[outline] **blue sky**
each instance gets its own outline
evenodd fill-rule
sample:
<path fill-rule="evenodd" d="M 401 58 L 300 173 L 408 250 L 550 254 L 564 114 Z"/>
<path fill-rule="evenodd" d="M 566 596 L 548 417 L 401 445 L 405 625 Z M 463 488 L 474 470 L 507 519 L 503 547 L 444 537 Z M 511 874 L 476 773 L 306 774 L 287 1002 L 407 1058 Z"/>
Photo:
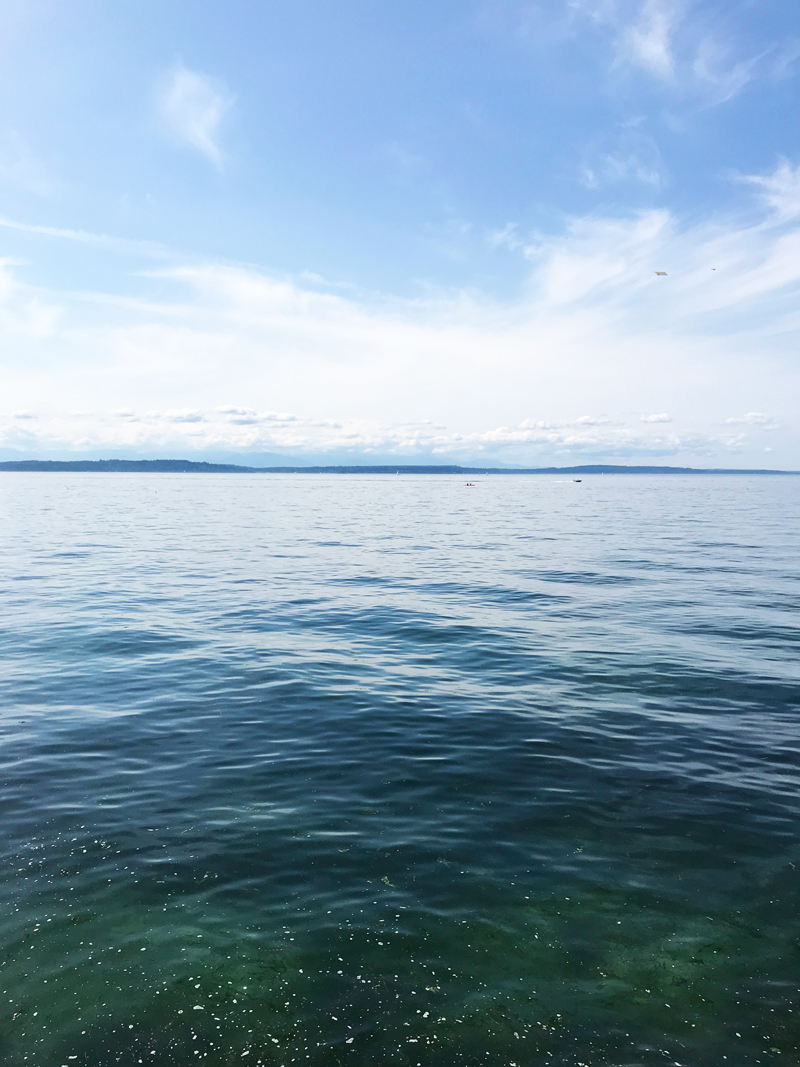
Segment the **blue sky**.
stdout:
<path fill-rule="evenodd" d="M 565 0 L 380 4 L 361 2 L 45 2 L 8 0 L 0 33 L 0 456 L 174 455 L 375 461 L 389 459 L 541 464 L 610 461 L 800 469 L 798 328 L 800 275 L 800 8 L 793 0 L 719 3 L 666 0 Z"/>

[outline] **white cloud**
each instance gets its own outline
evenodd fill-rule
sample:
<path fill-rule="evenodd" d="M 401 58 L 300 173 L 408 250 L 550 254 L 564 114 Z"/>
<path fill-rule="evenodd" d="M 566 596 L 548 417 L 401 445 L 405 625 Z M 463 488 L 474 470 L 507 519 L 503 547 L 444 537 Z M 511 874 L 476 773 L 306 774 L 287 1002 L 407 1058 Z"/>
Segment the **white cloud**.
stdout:
<path fill-rule="evenodd" d="M 742 424 L 756 426 L 765 429 L 773 429 L 777 428 L 778 424 L 772 416 L 759 412 L 749 412 L 741 416 L 735 417 L 730 417 L 725 420 L 726 424 Z"/>
<path fill-rule="evenodd" d="M 0 275 L 0 360 L 8 409 L 37 411 L 38 420 L 25 424 L 29 449 L 126 447 L 130 449 L 331 452 L 493 456 L 515 462 L 618 456 L 718 457 L 751 455 L 768 427 L 779 465 L 800 467 L 796 403 L 800 382 L 796 338 L 800 323 L 800 227 L 767 207 L 768 213 L 746 222 L 732 218 L 685 226 L 664 210 L 620 218 L 575 218 L 564 234 L 540 237 L 517 251 L 531 263 L 528 284 L 519 299 L 505 303 L 462 291 L 413 300 L 363 299 L 317 291 L 240 266 L 188 263 L 138 276 L 143 292 L 135 299 L 99 294 L 57 295 L 22 284 L 10 263 Z M 6 417 L 0 435 L 7 448 L 20 447 L 22 423 Z M 48 329 L 32 329 L 31 307 Z M 762 181 L 780 181 L 780 169 Z"/>
<path fill-rule="evenodd" d="M 159 417 L 173 423 L 195 423 L 204 421 L 204 415 L 200 412 L 196 410 L 191 410 L 184 409 L 180 410 L 169 410 L 160 415 L 154 416 Z"/>
<path fill-rule="evenodd" d="M 158 102 L 159 113 L 173 134 L 187 144 L 197 149 L 219 168 L 222 164 L 222 155 L 217 140 L 220 124 L 225 114 L 233 104 L 233 97 L 224 84 L 203 74 L 189 70 L 180 64 L 175 68 L 159 95 Z"/>

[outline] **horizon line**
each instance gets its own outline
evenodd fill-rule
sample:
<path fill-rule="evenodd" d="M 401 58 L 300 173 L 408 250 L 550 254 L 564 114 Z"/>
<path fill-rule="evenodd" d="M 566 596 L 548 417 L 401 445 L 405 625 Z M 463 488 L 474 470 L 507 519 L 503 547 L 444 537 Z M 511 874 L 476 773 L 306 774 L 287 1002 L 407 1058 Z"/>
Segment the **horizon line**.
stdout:
<path fill-rule="evenodd" d="M 565 467 L 492 467 L 487 465 L 429 464 L 338 464 L 278 465 L 257 467 L 238 464 L 178 459 L 124 459 L 110 458 L 97 460 L 22 460 L 0 461 L 0 472 L 55 472 L 60 471 L 118 473 L 288 473 L 423 474 L 615 474 L 730 474 L 799 475 L 800 471 L 757 468 L 699 468 L 664 465 L 582 464 Z"/>

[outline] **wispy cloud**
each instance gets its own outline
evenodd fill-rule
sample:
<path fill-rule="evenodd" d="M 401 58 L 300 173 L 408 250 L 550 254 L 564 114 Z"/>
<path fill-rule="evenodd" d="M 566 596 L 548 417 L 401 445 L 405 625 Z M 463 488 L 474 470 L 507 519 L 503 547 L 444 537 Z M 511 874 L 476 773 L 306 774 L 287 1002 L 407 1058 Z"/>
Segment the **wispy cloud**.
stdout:
<path fill-rule="evenodd" d="M 518 224 L 509 222 L 506 226 L 499 230 L 494 230 L 489 233 L 488 238 L 489 244 L 494 247 L 504 247 L 514 252 L 525 244 L 518 231 Z"/>
<path fill-rule="evenodd" d="M 180 63 L 171 73 L 158 96 L 158 107 L 160 115 L 172 133 L 185 143 L 197 149 L 219 169 L 222 165 L 222 154 L 218 142 L 219 129 L 223 118 L 234 102 L 233 96 L 224 84 L 201 73 L 189 70 Z"/>
<path fill-rule="evenodd" d="M 777 54 L 773 55 L 770 70 L 770 75 L 774 80 L 779 81 L 791 73 L 793 67 L 800 57 L 800 40 L 794 38 L 783 42 L 776 50 Z"/>
<path fill-rule="evenodd" d="M 5 335 L 5 359 L 15 365 L 16 346 L 24 345 L 28 343 L 37 344 L 56 335 L 62 320 L 62 306 L 49 294 L 45 295 L 21 283 L 16 275 L 17 264 L 8 259 L 0 259 L 0 336 Z M 5 381 L 6 396 L 11 395 L 7 390 L 11 379 Z M 26 408 L 36 400 L 29 399 L 24 402 Z"/>
<path fill-rule="evenodd" d="M 43 162 L 16 130 L 8 130 L 0 135 L 0 179 L 18 187 L 44 197 L 49 196 L 58 189 L 58 183 L 48 171 Z"/>
<path fill-rule="evenodd" d="M 619 60 L 630 62 L 658 78 L 671 80 L 675 69 L 675 61 L 673 53 L 673 36 L 682 16 L 682 6 L 668 0 L 645 0 L 632 23 L 621 28 L 617 44 Z"/>
<path fill-rule="evenodd" d="M 91 232 L 25 223 L 0 216 L 0 227 L 43 236 L 56 238 L 91 245 L 125 254 L 161 258 L 168 254 L 166 247 L 156 242 L 140 240 L 132 240 L 104 234 L 96 234 Z"/>
<path fill-rule="evenodd" d="M 800 165 L 793 167 L 784 159 L 772 174 L 764 175 L 745 176 L 742 180 L 757 186 L 762 190 L 763 199 L 777 214 L 780 218 L 787 220 L 800 217 Z"/>
<path fill-rule="evenodd" d="M 712 37 L 706 37 L 698 43 L 692 66 L 692 70 L 699 84 L 704 87 L 708 101 L 715 104 L 721 104 L 739 94 L 746 85 L 753 80 L 758 63 L 763 59 L 767 52 L 739 59 L 732 58 L 730 46 L 723 45 Z"/>
<path fill-rule="evenodd" d="M 635 155 L 626 156 L 606 154 L 593 166 L 583 165 L 580 172 L 580 181 L 588 188 L 595 189 L 607 183 L 615 183 L 627 180 L 633 180 L 657 189 L 661 187 L 663 180 L 660 168 L 648 165 Z"/>
<path fill-rule="evenodd" d="M 638 71 L 648 75 L 677 101 L 701 103 L 707 106 L 721 104 L 735 96 L 758 76 L 777 78 L 783 76 L 800 54 L 791 41 L 788 46 L 776 41 L 754 53 L 727 36 L 722 24 L 710 25 L 707 11 L 695 0 L 567 0 L 567 5 L 577 20 L 586 20 L 609 35 L 612 54 L 611 67 L 616 71 Z"/>

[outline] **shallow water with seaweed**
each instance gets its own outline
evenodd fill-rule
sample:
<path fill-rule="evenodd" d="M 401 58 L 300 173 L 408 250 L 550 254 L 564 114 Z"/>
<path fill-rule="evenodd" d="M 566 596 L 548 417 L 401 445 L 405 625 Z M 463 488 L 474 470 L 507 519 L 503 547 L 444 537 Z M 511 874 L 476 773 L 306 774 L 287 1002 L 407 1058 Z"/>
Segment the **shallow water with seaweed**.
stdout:
<path fill-rule="evenodd" d="M 512 1065 L 789 1064 L 800 1059 L 800 727 L 797 532 L 800 527 L 800 478 L 755 476 L 494 476 L 474 478 L 419 476 L 13 474 L 1 475 L 3 569 L 0 740 L 2 818 L 0 1062 L 15 1067 L 135 1065 Z"/>

